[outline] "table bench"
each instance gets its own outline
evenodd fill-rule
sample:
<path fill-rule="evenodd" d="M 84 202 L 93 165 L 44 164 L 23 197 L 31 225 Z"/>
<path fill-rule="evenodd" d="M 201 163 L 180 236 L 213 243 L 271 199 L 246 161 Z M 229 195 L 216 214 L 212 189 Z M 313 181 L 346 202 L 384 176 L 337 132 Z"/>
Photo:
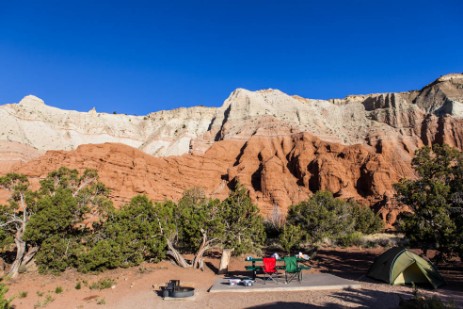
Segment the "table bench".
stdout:
<path fill-rule="evenodd" d="M 262 262 L 264 258 L 252 258 L 250 259 L 246 258 L 245 261 L 250 263 L 251 261 L 252 265 L 246 265 L 245 268 L 248 271 L 252 272 L 252 279 L 255 280 L 256 278 L 257 273 L 263 273 L 263 265 L 256 265 L 256 262 Z M 303 270 L 307 270 L 311 269 L 311 266 L 306 265 L 302 264 L 303 262 L 308 262 L 309 260 L 307 259 L 297 258 L 298 263 L 301 263 L 301 264 L 297 265 Z M 278 258 L 280 259 L 276 259 L 277 265 L 276 264 L 276 269 L 281 270 L 285 270 L 287 266 L 283 265 L 278 265 L 279 261 L 284 263 L 284 259 L 282 258 Z"/>

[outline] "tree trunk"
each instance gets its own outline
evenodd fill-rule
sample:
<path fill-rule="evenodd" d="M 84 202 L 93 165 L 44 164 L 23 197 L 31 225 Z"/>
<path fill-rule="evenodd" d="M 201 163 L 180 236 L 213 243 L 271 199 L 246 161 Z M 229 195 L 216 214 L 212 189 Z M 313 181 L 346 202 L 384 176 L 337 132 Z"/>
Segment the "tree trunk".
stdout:
<path fill-rule="evenodd" d="M 202 267 L 203 261 L 203 256 L 205 252 L 211 248 L 211 244 L 216 241 L 216 239 L 212 239 L 208 240 L 208 237 L 206 231 L 202 230 L 201 229 L 202 237 L 202 243 L 195 256 L 192 263 L 194 269 L 197 269 Z"/>
<path fill-rule="evenodd" d="M 234 249 L 223 249 L 219 267 L 218 272 L 218 274 L 224 274 L 228 273 L 228 266 L 230 261 L 231 255 Z"/>
<path fill-rule="evenodd" d="M 21 265 L 27 265 L 32 259 L 35 255 L 39 249 L 39 247 L 29 247 L 27 252 L 24 257 Z"/>
<path fill-rule="evenodd" d="M 178 265 L 184 268 L 188 268 L 192 266 L 186 262 L 186 261 L 180 253 L 174 247 L 172 243 L 168 238 L 167 240 L 167 244 L 169 251 L 168 249 L 167 254 L 171 256 L 175 260 Z"/>
<path fill-rule="evenodd" d="M 27 221 L 28 221 L 27 205 L 25 201 L 24 193 L 20 192 L 20 204 L 22 209 L 23 215 L 22 213 L 23 219 L 18 221 L 20 221 L 20 226 L 17 230 L 15 234 L 14 240 L 16 245 L 16 257 L 14 261 L 8 274 L 11 278 L 15 278 L 18 276 L 20 267 L 23 263 L 24 256 L 26 252 L 26 243 L 23 239 Z"/>
<path fill-rule="evenodd" d="M 15 278 L 17 277 L 19 273 L 19 269 L 22 264 L 23 259 L 25 254 L 26 244 L 26 242 L 22 240 L 23 233 L 21 229 L 16 233 L 15 238 L 15 242 L 17 249 L 15 261 L 14 261 L 8 274 L 11 278 Z"/>
<path fill-rule="evenodd" d="M 209 243 L 205 242 L 203 242 L 197 252 L 194 258 L 192 265 L 194 269 L 196 269 L 200 268 L 203 258 L 204 253 L 209 249 L 210 249 Z"/>

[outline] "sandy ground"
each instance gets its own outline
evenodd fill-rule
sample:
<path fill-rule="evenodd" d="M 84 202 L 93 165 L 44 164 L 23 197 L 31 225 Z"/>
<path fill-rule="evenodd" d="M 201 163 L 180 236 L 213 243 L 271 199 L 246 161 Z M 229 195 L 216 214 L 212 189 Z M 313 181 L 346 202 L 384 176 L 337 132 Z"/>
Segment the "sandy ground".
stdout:
<path fill-rule="evenodd" d="M 113 270 L 98 274 L 81 274 L 73 270 L 67 271 L 60 276 L 40 275 L 35 272 L 23 273 L 18 279 L 7 282 L 10 290 L 7 296 L 15 296 L 13 303 L 17 308 L 36 308 L 40 307 L 53 308 L 187 308 L 371 308 L 396 308 L 401 298 L 412 298 L 412 289 L 408 287 L 394 287 L 365 278 L 365 274 L 374 257 L 383 251 L 381 249 L 369 249 L 351 248 L 347 249 L 322 249 L 313 262 L 314 268 L 303 275 L 308 275 L 312 272 L 327 272 L 348 279 L 360 280 L 362 289 L 348 290 L 261 293 L 207 293 L 216 278 L 215 272 L 220 259 L 212 257 L 207 259 L 205 271 L 179 268 L 167 261 L 155 264 L 146 263 L 139 267 Z M 463 309 L 463 268 L 461 263 L 442 267 L 441 271 L 449 285 L 435 291 L 421 289 L 420 292 L 427 295 L 434 295 L 447 299 L 452 299 Z M 196 287 L 196 294 L 192 299 L 164 301 L 156 292 L 171 279 L 180 279 L 182 284 Z M 113 279 L 115 283 L 112 288 L 100 290 L 88 288 L 92 283 L 105 278 Z M 233 258 L 228 270 L 237 274 L 243 273 L 245 263 L 242 258 Z M 63 291 L 57 294 L 55 291 L 57 287 L 61 287 Z M 81 282 L 81 289 L 76 289 L 77 282 Z"/>

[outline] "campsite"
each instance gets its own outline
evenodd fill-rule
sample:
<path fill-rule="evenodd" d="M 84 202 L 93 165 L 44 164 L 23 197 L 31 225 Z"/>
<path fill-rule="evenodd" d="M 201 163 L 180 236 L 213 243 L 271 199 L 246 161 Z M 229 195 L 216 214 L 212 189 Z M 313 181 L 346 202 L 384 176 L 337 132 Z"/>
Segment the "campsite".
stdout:
<path fill-rule="evenodd" d="M 385 252 L 380 256 L 376 257 L 368 272 L 368 276 L 375 279 L 380 280 L 393 285 L 409 285 L 413 284 L 420 285 L 429 285 L 436 289 L 445 284 L 445 281 L 435 266 L 428 260 L 402 247 L 394 247 Z"/>
<path fill-rule="evenodd" d="M 12 294 L 18 295 L 22 291 L 28 291 L 27 297 L 17 299 L 18 308 L 30 308 L 46 300 L 47 295 L 51 295 L 53 301 L 48 304 L 46 308 L 127 308 L 129 305 L 140 308 L 152 306 L 159 308 L 218 308 L 340 308 L 358 307 L 394 308 L 398 305 L 400 298 L 408 299 L 413 297 L 413 288 L 409 286 L 392 286 L 365 276 L 374 259 L 384 251 L 380 248 L 370 249 L 352 247 L 344 249 L 334 248 L 324 248 L 319 251 L 310 270 L 302 275 L 309 278 L 311 274 L 326 273 L 335 275 L 343 279 L 359 281 L 362 288 L 309 291 L 277 292 L 263 292 L 239 294 L 235 293 L 208 293 L 213 281 L 224 276 L 217 276 L 211 268 L 215 270 L 219 265 L 219 257 L 205 259 L 207 266 L 204 271 L 179 268 L 167 261 L 156 264 L 145 263 L 138 267 L 112 270 L 99 274 L 83 274 L 70 270 L 58 276 L 25 273 L 21 279 L 13 282 L 10 286 Z M 440 269 L 448 285 L 436 290 L 428 287 L 419 288 L 419 292 L 428 297 L 434 296 L 444 299 L 453 300 L 458 304 L 463 304 L 463 275 L 461 263 L 444 265 Z M 171 279 L 177 279 L 196 288 L 195 297 L 191 300 L 166 301 L 156 292 Z M 243 271 L 248 263 L 243 259 L 231 258 L 230 270 Z M 105 289 L 89 288 L 92 284 L 103 279 L 112 279 L 114 288 L 110 287 Z M 59 294 L 54 293 L 58 286 L 63 287 L 63 292 Z M 81 283 L 81 289 L 76 289 L 77 283 Z M 105 301 L 105 305 L 97 303 Z"/>
<path fill-rule="evenodd" d="M 463 0 L 420 1 L 218 0 L 120 0 L 114 1 L 0 0 L 0 309 L 147 309 L 323 309 L 366 308 L 389 309 L 463 309 Z"/>

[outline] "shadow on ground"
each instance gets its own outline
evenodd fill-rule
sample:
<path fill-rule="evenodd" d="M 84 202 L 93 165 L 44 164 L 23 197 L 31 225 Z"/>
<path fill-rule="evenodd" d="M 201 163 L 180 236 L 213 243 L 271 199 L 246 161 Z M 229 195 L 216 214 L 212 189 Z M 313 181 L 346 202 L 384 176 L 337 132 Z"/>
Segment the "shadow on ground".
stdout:
<path fill-rule="evenodd" d="M 377 256 L 378 255 L 366 252 L 353 252 L 339 251 L 327 249 L 320 249 L 314 260 L 315 267 L 320 268 L 320 272 L 327 272 L 346 279 L 363 281 L 365 280 L 369 281 L 366 276 L 367 271 Z"/>
<path fill-rule="evenodd" d="M 342 304 L 336 303 L 324 303 L 323 305 L 311 304 L 299 302 L 278 302 L 248 307 L 247 309 L 261 309 L 267 308 L 271 309 L 294 308 L 302 308 L 309 309 L 322 308 L 339 309 L 348 307 L 365 308 L 390 308 L 390 301 L 388 304 L 384 304 L 379 301 L 384 299 L 386 297 L 389 299 L 393 298 L 393 302 L 398 306 L 401 299 L 408 299 L 412 297 L 411 293 L 395 292 L 386 292 L 367 289 L 355 290 L 347 289 L 345 290 L 333 293 L 331 297 L 336 299 L 342 301 Z"/>

